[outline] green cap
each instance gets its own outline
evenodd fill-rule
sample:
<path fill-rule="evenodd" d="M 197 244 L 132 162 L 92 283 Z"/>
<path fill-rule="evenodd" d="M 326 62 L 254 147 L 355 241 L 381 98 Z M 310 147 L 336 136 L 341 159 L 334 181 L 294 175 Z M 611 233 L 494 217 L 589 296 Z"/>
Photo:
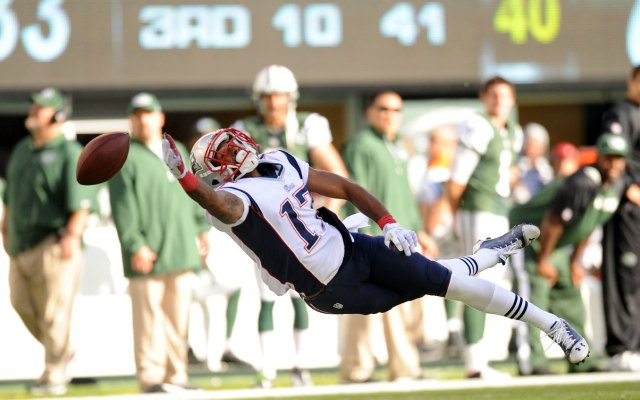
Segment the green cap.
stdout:
<path fill-rule="evenodd" d="M 142 110 L 151 112 L 162 111 L 160 103 L 156 97 L 149 93 L 143 92 L 136 95 L 132 98 L 128 108 L 128 113 L 131 114 L 138 110 Z"/>
<path fill-rule="evenodd" d="M 51 107 L 57 110 L 63 109 L 65 104 L 66 99 L 64 94 L 58 90 L 52 87 L 48 87 L 38 92 L 32 93 L 30 96 L 30 102 L 39 105 L 43 107 Z"/>
<path fill-rule="evenodd" d="M 220 123 L 216 119 L 208 117 L 204 117 L 197 120 L 193 127 L 193 134 L 203 135 L 207 133 L 215 131 L 221 128 Z"/>
<path fill-rule="evenodd" d="M 598 139 L 596 143 L 596 147 L 599 154 L 604 155 L 610 155 L 627 156 L 629 153 L 629 146 L 626 140 L 623 136 L 617 134 L 609 133 L 603 133 Z"/>

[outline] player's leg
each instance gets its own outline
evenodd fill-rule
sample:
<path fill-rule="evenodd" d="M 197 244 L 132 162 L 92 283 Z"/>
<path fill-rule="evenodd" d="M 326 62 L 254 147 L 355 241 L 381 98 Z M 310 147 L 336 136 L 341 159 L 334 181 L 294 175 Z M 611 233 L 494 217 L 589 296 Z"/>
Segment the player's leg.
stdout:
<path fill-rule="evenodd" d="M 542 310 L 533 304 L 523 299 L 518 295 L 487 281 L 459 274 L 452 274 L 446 296 L 449 299 L 460 301 L 476 309 L 484 312 L 503 316 L 513 319 L 521 320 L 533 325 L 551 337 L 554 341 L 560 345 L 569 361 L 574 364 L 582 362 L 589 355 L 589 347 L 585 340 L 567 323 L 553 314 Z"/>
<path fill-rule="evenodd" d="M 305 367 L 304 358 L 304 352 L 308 345 L 308 337 L 309 319 L 307 306 L 297 293 L 291 293 L 292 304 L 294 311 L 294 324 L 293 328 L 295 357 L 294 362 L 294 367 L 292 371 L 292 380 L 294 386 L 308 386 L 313 384 L 309 371 Z"/>
<path fill-rule="evenodd" d="M 419 254 L 414 254 L 408 257 L 385 246 L 383 237 L 376 237 L 354 234 L 354 242 L 350 259 L 340 270 L 327 287 L 326 291 L 321 298 L 306 302 L 319 311 L 330 313 L 351 313 L 366 314 L 386 311 L 403 302 L 419 298 L 427 294 L 444 297 L 451 271 L 438 262 L 430 260 Z M 481 266 L 498 262 L 498 251 L 491 249 L 482 249 L 461 261 L 449 260 L 450 268 L 463 274 L 471 272 L 469 259 Z M 383 295 L 371 296 L 361 287 L 366 284 L 371 284 L 380 288 Z"/>
<path fill-rule="evenodd" d="M 489 353 L 488 344 L 483 340 L 485 330 L 486 314 L 466 306 L 463 309 L 463 317 L 465 346 L 463 350 L 463 358 L 465 362 L 466 376 L 484 379 L 507 379 L 508 375 L 492 368 L 489 365 Z M 488 237 L 495 237 L 509 229 L 507 217 L 498 216 L 488 213 L 474 212 L 459 210 L 456 220 L 456 230 L 461 239 L 463 252 L 470 252 L 479 239 L 484 239 Z M 488 268 L 478 274 L 481 278 L 492 282 L 504 284 L 506 271 L 504 267 Z M 490 345 L 496 345 L 500 343 L 495 340 Z M 505 349 L 507 343 L 503 342 Z"/>
<path fill-rule="evenodd" d="M 66 372 L 68 364 L 74 353 L 69 336 L 74 299 L 77 293 L 81 270 L 81 254 L 77 254 L 70 259 L 66 260 L 60 258 L 60 244 L 54 239 L 47 239 L 34 249 L 34 255 L 39 253 L 41 259 L 33 259 L 36 273 L 46 278 L 41 284 L 40 290 L 35 290 L 34 286 L 30 287 L 33 303 L 39 317 L 39 323 L 42 329 L 40 340 L 45 350 L 45 370 L 42 376 L 43 381 L 55 386 L 60 385 L 64 387 L 67 379 Z M 31 283 L 40 282 L 34 279 Z"/>
<path fill-rule="evenodd" d="M 536 253 L 532 251 L 525 251 L 526 263 L 526 268 L 530 273 L 530 301 L 537 305 L 542 309 L 549 311 L 549 303 L 551 287 L 549 281 L 544 277 L 537 273 Z M 541 332 L 534 327 L 528 327 L 527 332 L 528 344 L 530 348 L 529 365 L 523 364 L 523 372 L 527 373 L 527 367 L 530 373 L 537 374 L 549 370 L 549 362 L 545 355 L 545 350 L 541 342 Z"/>
<path fill-rule="evenodd" d="M 131 299 L 134 345 L 134 354 L 136 366 L 136 376 L 140 387 L 143 392 L 152 391 L 154 387 L 163 385 L 166 373 L 165 367 L 166 351 L 164 337 L 165 333 L 163 326 L 164 317 L 161 304 L 164 288 L 164 283 L 161 279 L 144 277 L 129 279 L 129 292 Z"/>
<path fill-rule="evenodd" d="M 445 356 L 449 358 L 461 358 L 464 342 L 462 328 L 462 305 L 458 302 L 444 299 L 443 303 L 445 313 L 448 336 L 446 345 Z M 447 223 L 447 232 L 438 237 L 434 236 L 438 245 L 438 252 L 440 256 L 445 259 L 454 258 L 463 253 L 461 250 L 461 244 L 459 238 L 453 231 L 453 216 L 451 215 L 451 221 Z M 492 265 L 496 265 L 496 260 L 488 260 L 487 264 Z"/>
<path fill-rule="evenodd" d="M 454 259 L 434 261 L 428 259 L 419 254 L 414 254 L 408 257 L 396 251 L 389 250 L 384 244 L 384 238 L 356 235 L 351 258 L 363 279 L 400 293 L 404 301 L 420 297 L 426 294 L 442 296 L 445 289 L 442 285 L 448 277 L 448 271 L 443 271 L 443 267 L 456 274 L 473 275 L 496 264 L 499 260 L 506 260 L 510 255 L 526 246 L 539 235 L 539 230 L 534 225 L 518 225 L 505 234 L 494 239 L 479 242 L 475 254 Z"/>
<path fill-rule="evenodd" d="M 514 321 L 512 333 L 512 340 L 515 344 L 516 350 L 516 359 L 518 366 L 518 371 L 519 375 L 529 375 L 533 373 L 531 359 L 531 348 L 528 336 L 530 330 L 528 324 L 521 321 Z M 525 254 L 530 248 L 524 249 L 524 251 L 514 255 L 510 259 L 510 267 L 513 269 L 515 290 L 522 298 L 537 304 L 540 308 L 545 309 L 544 305 L 531 298 L 532 283 L 530 278 L 530 274 L 525 267 Z"/>
<path fill-rule="evenodd" d="M 191 285 L 192 271 L 173 274 L 167 274 L 157 278 L 163 281 L 164 290 L 161 305 L 164 318 L 163 325 L 166 349 L 165 374 L 165 383 L 178 386 L 180 388 L 190 388 L 187 366 L 187 345 L 186 341 L 187 335 L 189 310 L 192 302 L 192 290 Z"/>
<path fill-rule="evenodd" d="M 623 199 L 615 215 L 604 227 L 603 246 L 603 257 L 601 270 L 605 324 L 606 332 L 606 354 L 611 357 L 611 366 L 613 370 L 640 372 L 640 339 L 640 270 L 640 212 L 640 208 L 627 199 Z M 634 14 L 637 22 L 640 18 L 640 4 L 636 3 Z M 640 24 L 636 23 L 636 31 L 640 28 Z M 638 42 L 640 38 L 633 38 Z"/>
<path fill-rule="evenodd" d="M 482 272 L 489 268 L 494 266 L 499 262 L 504 265 L 508 261 L 510 256 L 527 246 L 533 241 L 537 239 L 540 233 L 539 229 L 535 225 L 527 224 L 519 224 L 500 236 L 477 241 L 473 247 L 473 255 L 459 257 L 454 259 L 446 260 L 438 260 L 438 262 L 454 272 L 472 276 Z"/>
<path fill-rule="evenodd" d="M 233 331 L 234 326 L 237 315 L 238 307 L 241 291 L 241 289 L 236 289 L 230 294 L 227 301 L 226 314 L 226 326 L 225 339 L 229 340 Z"/>
<path fill-rule="evenodd" d="M 321 312 L 336 314 L 367 314 L 387 311 L 400 303 L 422 297 L 427 294 L 443 297 L 446 293 L 452 271 L 435 261 L 430 260 L 419 254 L 413 254 L 408 257 L 402 253 L 391 250 L 384 245 L 384 238 L 358 234 L 353 234 L 354 240 L 350 258 L 340 269 L 338 273 L 327 286 L 325 292 L 318 298 L 306 301 L 315 309 Z M 491 249 L 477 252 L 481 254 L 489 254 L 493 252 L 492 260 L 497 262 L 499 250 Z M 467 264 L 460 260 L 460 268 L 452 268 L 468 274 Z M 372 290 L 369 286 L 373 286 L 377 291 Z"/>
<path fill-rule="evenodd" d="M 439 263 L 455 273 L 472 276 L 489 268 L 494 266 L 500 262 L 499 256 L 495 251 L 491 251 L 487 249 L 481 249 L 476 254 L 458 257 L 453 259 L 441 260 L 437 260 Z"/>
<path fill-rule="evenodd" d="M 550 291 L 549 302 L 549 310 L 563 319 L 577 330 L 579 334 L 584 335 L 586 319 L 586 312 L 581 293 L 580 287 L 574 287 L 572 280 L 569 256 L 566 252 L 560 261 L 551 265 L 558 265 L 558 278 L 557 282 Z M 568 370 L 570 373 L 593 372 L 599 371 L 598 362 L 598 357 L 591 356 L 579 365 L 570 364 Z M 565 251 L 568 249 L 559 249 Z"/>
<path fill-rule="evenodd" d="M 447 357 L 453 358 L 456 357 L 460 357 L 464 344 L 464 340 L 462 334 L 462 322 L 460 314 L 459 316 L 460 303 L 451 300 L 445 299 L 444 304 L 447 321 L 448 338 L 447 339 Z"/>
<path fill-rule="evenodd" d="M 33 261 L 29 259 L 30 252 L 25 252 L 22 254 L 11 257 L 9 271 L 9 282 L 11 303 L 14 309 L 19 316 L 26 327 L 36 340 L 41 341 L 42 337 L 41 325 L 39 324 L 38 317 L 39 311 L 34 304 L 32 285 L 31 280 L 44 281 L 43 272 L 35 270 Z"/>
<path fill-rule="evenodd" d="M 359 267 L 368 266 L 370 270 L 360 271 L 366 273 L 370 281 L 381 288 L 402 291 L 395 299 L 392 293 L 386 293 L 377 298 L 367 295 L 366 300 L 381 299 L 388 301 L 406 301 L 418 297 L 417 293 L 421 290 L 423 294 L 441 295 L 451 299 L 460 301 L 478 310 L 528 322 L 548 334 L 552 334 L 553 338 L 563 349 L 572 363 L 582 362 L 588 354 L 588 346 L 582 337 L 565 322 L 554 315 L 542 310 L 513 293 L 490 282 L 461 274 L 452 273 L 444 274 L 442 266 L 419 255 L 401 256 L 394 252 L 380 249 L 380 238 L 368 238 L 361 235 L 355 237 L 356 241 L 352 257 Z M 511 246 L 511 242 L 503 236 L 499 240 L 485 241 L 481 247 L 490 247 L 499 252 L 494 245 L 502 242 L 506 246 Z M 362 296 L 356 292 L 354 296 Z"/>
<path fill-rule="evenodd" d="M 266 388 L 270 388 L 277 374 L 275 365 L 276 343 L 276 339 L 274 335 L 273 310 L 276 295 L 271 291 L 260 278 L 258 284 L 261 298 L 260 309 L 258 317 L 258 330 L 262 355 L 261 360 L 261 365 L 258 371 L 256 379 L 256 386 Z"/>
<path fill-rule="evenodd" d="M 419 352 L 416 343 L 413 339 L 409 323 L 414 312 L 413 306 L 415 302 L 419 302 L 420 298 L 412 301 L 403 303 L 382 314 L 381 313 L 383 329 L 388 355 L 388 361 L 389 379 L 393 381 L 407 379 L 420 379 L 422 375 Z"/>

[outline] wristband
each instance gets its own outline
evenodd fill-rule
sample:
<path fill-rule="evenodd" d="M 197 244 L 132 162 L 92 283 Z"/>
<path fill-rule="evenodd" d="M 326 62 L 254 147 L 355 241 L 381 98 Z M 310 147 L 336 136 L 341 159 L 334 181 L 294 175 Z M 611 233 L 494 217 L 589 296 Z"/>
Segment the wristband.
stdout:
<path fill-rule="evenodd" d="M 397 222 L 393 217 L 391 214 L 387 214 L 383 216 L 377 221 L 377 223 L 381 230 L 382 228 L 383 230 L 384 226 L 390 223 L 395 223 Z"/>
<path fill-rule="evenodd" d="M 186 192 L 190 192 L 194 190 L 198 187 L 199 181 L 198 177 L 189 171 L 185 175 L 185 176 L 177 180 L 185 191 Z"/>

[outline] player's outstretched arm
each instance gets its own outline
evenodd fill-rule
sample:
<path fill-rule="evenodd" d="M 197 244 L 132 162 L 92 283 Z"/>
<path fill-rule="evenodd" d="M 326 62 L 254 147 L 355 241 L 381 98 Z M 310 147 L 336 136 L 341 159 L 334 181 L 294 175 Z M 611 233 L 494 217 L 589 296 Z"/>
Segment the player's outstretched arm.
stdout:
<path fill-rule="evenodd" d="M 389 213 L 383 204 L 374 196 L 365 189 L 356 183 L 346 178 L 340 176 L 336 174 L 321 170 L 309 168 L 309 174 L 307 186 L 310 191 L 315 192 L 328 197 L 348 200 L 354 205 L 363 213 L 373 220 L 376 221 Z"/>
<path fill-rule="evenodd" d="M 385 243 L 388 247 L 392 242 L 398 250 L 403 252 L 408 256 L 415 251 L 418 243 L 418 239 L 416 233 L 401 227 L 390 214 L 381 201 L 362 187 L 351 180 L 329 172 L 314 169 L 310 167 L 307 185 L 308 189 L 312 191 L 328 197 L 348 200 L 367 216 L 376 222 L 383 231 L 385 239 Z"/>
<path fill-rule="evenodd" d="M 165 134 L 163 141 L 163 158 L 169 169 L 179 182 L 187 194 L 202 207 L 212 215 L 223 223 L 230 224 L 234 223 L 241 217 L 244 210 L 244 205 L 238 197 L 230 193 L 223 191 L 216 191 L 189 171 L 184 164 L 182 157 L 170 135 Z"/>

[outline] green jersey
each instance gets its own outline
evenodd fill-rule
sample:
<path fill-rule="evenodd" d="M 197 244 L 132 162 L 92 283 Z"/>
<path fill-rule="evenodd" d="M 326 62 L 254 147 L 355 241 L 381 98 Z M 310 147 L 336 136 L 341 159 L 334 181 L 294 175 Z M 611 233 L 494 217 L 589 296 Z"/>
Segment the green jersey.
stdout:
<path fill-rule="evenodd" d="M 462 125 L 460 136 L 460 145 L 471 149 L 478 154 L 479 160 L 469 178 L 464 192 L 461 199 L 460 208 L 469 211 L 484 211 L 499 215 L 507 215 L 510 195 L 510 183 L 511 167 L 516 161 L 516 157 L 522 145 L 522 133 L 520 128 L 509 123 L 506 128 L 497 128 L 492 125 L 487 117 L 482 115 L 475 115 Z M 465 160 L 456 160 L 456 163 L 464 166 Z"/>
<path fill-rule="evenodd" d="M 603 186 L 601 174 L 595 166 L 586 166 L 566 179 L 557 178 L 538 192 L 529 202 L 514 207 L 509 214 L 510 222 L 513 225 L 524 222 L 529 222 L 539 226 L 547 212 L 558 217 L 564 226 L 564 231 L 555 248 L 576 244 L 591 234 L 596 227 L 607 222 L 614 214 L 625 191 L 625 183 L 622 179 L 607 186 Z"/>
<path fill-rule="evenodd" d="M 283 149 L 303 160 L 309 163 L 310 159 L 308 151 L 317 146 L 332 143 L 332 136 L 329 126 L 328 120 L 324 117 L 316 113 L 298 113 L 289 113 L 285 126 L 280 129 L 275 130 L 271 130 L 265 125 L 262 116 L 257 116 L 251 117 L 240 120 L 233 124 L 233 127 L 245 132 L 249 134 L 252 138 L 260 147 L 260 151 L 264 152 L 276 149 Z"/>

